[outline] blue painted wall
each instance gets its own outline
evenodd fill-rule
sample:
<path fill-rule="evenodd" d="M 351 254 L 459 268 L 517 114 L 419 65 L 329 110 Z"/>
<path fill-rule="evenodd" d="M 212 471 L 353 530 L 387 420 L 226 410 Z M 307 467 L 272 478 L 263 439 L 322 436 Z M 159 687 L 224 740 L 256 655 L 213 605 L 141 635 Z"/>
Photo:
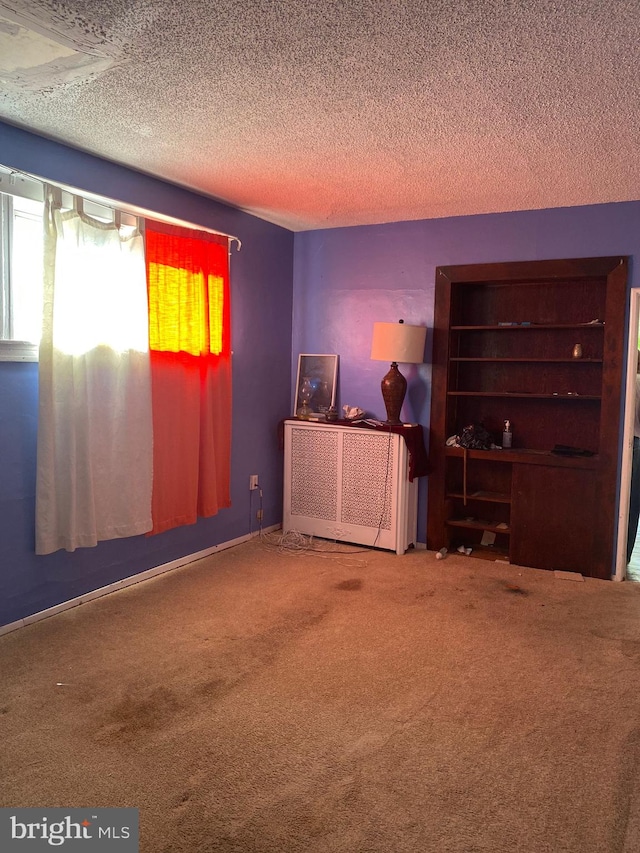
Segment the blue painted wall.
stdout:
<path fill-rule="evenodd" d="M 291 349 L 293 233 L 196 194 L 12 127 L 0 122 L 0 163 L 53 181 L 235 235 L 242 240 L 242 252 L 232 251 L 233 440 L 232 445 L 232 507 L 212 518 L 153 537 L 138 537 L 101 543 L 94 548 L 37 557 L 34 553 L 34 512 L 37 405 L 37 365 L 32 363 L 0 363 L 0 626 L 153 567 L 247 534 L 250 529 L 248 475 L 258 472 L 264 495 L 264 524 L 268 526 L 282 521 L 282 457 L 278 442 L 277 423 L 288 414 L 291 404 L 290 367 Z"/>
<path fill-rule="evenodd" d="M 495 214 L 315 231 L 296 235 L 294 259 L 294 308 L 292 373 L 295 377 L 298 352 L 340 354 L 340 402 L 357 405 L 376 417 L 386 418 L 379 382 L 389 366 L 369 359 L 373 321 L 404 321 L 433 327 L 435 268 L 439 265 L 615 255 L 632 255 L 630 286 L 640 287 L 640 265 L 632 261 L 640 255 L 640 201 L 573 208 Z M 402 418 L 424 424 L 427 444 L 430 413 L 431 374 L 430 359 L 432 340 L 428 335 L 426 363 L 418 367 L 402 366 L 409 385 Z M 420 480 L 418 541 L 426 542 L 427 479 Z"/>

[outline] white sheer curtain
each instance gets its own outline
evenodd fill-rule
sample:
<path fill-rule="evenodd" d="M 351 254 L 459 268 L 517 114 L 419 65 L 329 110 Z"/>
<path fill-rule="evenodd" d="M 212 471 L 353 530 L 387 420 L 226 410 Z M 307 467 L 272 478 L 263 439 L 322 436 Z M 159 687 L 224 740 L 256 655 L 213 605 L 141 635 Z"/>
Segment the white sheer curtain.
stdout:
<path fill-rule="evenodd" d="M 36 509 L 36 554 L 96 545 L 97 541 L 141 534 L 151 529 L 152 457 L 151 390 L 146 280 L 143 238 L 138 230 L 129 229 L 128 235 L 114 225 L 101 223 L 76 210 L 62 211 L 59 190 L 45 188 L 44 315 L 39 367 L 39 407 Z"/>

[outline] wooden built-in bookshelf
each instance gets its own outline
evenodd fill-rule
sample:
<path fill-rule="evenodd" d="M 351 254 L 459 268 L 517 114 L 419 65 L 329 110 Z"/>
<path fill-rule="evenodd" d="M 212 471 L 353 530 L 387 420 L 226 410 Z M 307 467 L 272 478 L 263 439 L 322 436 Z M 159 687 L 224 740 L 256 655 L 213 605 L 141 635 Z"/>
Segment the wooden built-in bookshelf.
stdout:
<path fill-rule="evenodd" d="M 467 547 L 526 566 L 577 571 L 589 576 L 610 578 L 615 537 L 618 451 L 623 369 L 627 258 L 621 257 L 594 258 L 442 267 L 437 269 L 434 338 L 427 541 L 429 549 Z M 482 423 L 494 439 L 497 449 L 466 451 L 445 442 L 470 423 Z M 512 423 L 512 448 L 501 450 L 504 420 Z M 558 446 L 575 447 L 585 455 L 564 456 L 553 453 Z M 485 531 L 496 534 L 494 545 L 480 547 Z M 577 343 L 582 356 L 573 357 Z"/>

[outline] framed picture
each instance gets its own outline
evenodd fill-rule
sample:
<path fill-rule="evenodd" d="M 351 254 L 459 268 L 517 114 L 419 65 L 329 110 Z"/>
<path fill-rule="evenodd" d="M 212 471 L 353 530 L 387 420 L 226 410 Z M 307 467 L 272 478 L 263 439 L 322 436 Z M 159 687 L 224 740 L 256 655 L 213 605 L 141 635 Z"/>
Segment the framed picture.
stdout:
<path fill-rule="evenodd" d="M 330 407 L 336 405 L 336 391 L 338 360 L 338 355 L 332 354 L 299 354 L 293 415 L 296 416 L 306 403 L 306 410 L 302 413 L 325 414 Z"/>

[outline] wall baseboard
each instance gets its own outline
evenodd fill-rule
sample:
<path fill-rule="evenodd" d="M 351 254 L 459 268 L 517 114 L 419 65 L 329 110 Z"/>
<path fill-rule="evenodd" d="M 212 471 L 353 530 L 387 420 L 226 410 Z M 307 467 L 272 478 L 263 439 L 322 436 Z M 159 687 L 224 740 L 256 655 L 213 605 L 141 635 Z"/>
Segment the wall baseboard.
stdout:
<path fill-rule="evenodd" d="M 173 561 L 150 569 L 97 589 L 24 618 L 0 627 L 0 636 L 37 622 L 72 608 L 157 576 L 184 566 L 220 551 L 236 546 L 259 536 L 261 531 L 256 531 L 237 538 L 185 556 Z M 271 532 L 281 528 L 280 523 L 263 529 L 263 533 Z"/>

